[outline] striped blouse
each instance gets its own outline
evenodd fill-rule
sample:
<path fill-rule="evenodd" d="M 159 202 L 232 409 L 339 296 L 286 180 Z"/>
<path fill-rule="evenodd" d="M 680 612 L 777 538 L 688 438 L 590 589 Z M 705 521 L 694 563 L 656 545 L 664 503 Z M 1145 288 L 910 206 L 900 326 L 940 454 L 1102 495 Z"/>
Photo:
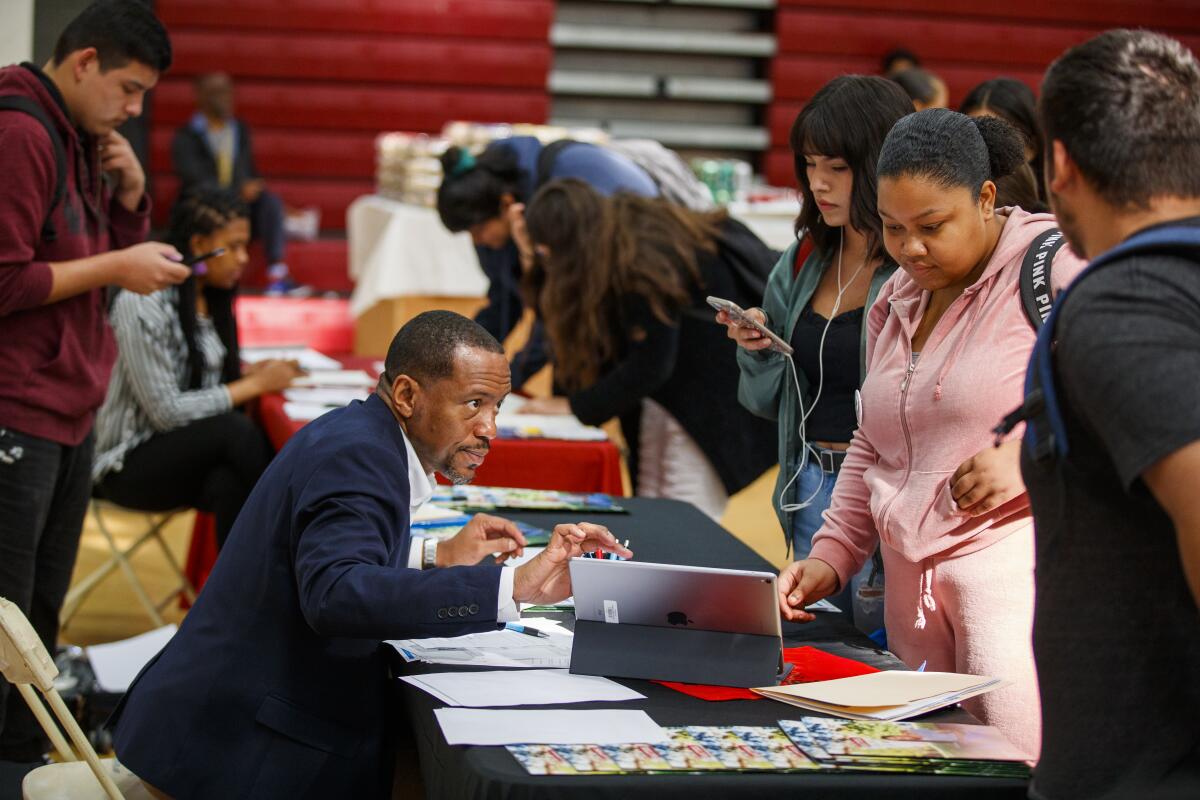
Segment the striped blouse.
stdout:
<path fill-rule="evenodd" d="M 183 426 L 191 422 L 224 413 L 232 408 L 231 396 L 221 382 L 222 366 L 226 351 L 210 319 L 198 316 L 195 337 L 204 365 L 200 389 L 187 389 L 189 366 L 186 343 L 177 310 L 178 289 L 172 287 L 150 295 L 122 291 L 116 297 L 110 316 L 119 351 L 105 401 L 98 413 L 92 479 L 97 483 L 109 472 L 121 470 L 128 453 L 154 436 Z"/>

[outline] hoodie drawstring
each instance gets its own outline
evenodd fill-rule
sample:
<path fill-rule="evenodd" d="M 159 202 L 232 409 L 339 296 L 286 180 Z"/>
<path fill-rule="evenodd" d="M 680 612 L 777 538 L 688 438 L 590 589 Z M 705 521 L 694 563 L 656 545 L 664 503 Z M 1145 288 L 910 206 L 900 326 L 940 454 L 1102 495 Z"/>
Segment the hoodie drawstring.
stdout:
<path fill-rule="evenodd" d="M 949 357 L 944 363 L 938 375 L 934 391 L 934 400 L 939 402 L 942 398 L 942 382 L 959 357 L 962 351 L 974 333 L 974 329 L 981 317 L 984 304 L 982 298 L 974 297 L 971 304 L 971 320 L 956 343 Z"/>
<path fill-rule="evenodd" d="M 930 557 L 923 561 L 917 605 L 917 612 L 915 624 L 916 629 L 923 630 L 926 626 L 925 610 L 927 609 L 931 612 L 937 612 L 937 604 L 932 593 L 932 585 L 935 575 L 936 563 L 934 558 Z"/>

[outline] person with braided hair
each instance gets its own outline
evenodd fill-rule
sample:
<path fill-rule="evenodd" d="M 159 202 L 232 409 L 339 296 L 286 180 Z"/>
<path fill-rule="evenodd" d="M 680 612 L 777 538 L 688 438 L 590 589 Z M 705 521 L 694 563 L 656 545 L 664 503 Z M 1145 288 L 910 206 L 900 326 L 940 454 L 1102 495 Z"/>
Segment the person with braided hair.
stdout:
<path fill-rule="evenodd" d="M 121 291 L 114 300 L 110 315 L 119 350 L 107 396 L 98 414 L 96 453 L 92 470 L 95 494 L 127 507 L 151 511 L 193 507 L 215 513 L 218 544 L 223 545 L 244 502 L 273 455 L 264 433 L 238 407 L 256 396 L 285 389 L 300 372 L 293 362 L 267 360 L 242 375 L 233 306 L 237 281 L 247 261 L 250 226 L 245 205 L 233 194 L 217 189 L 203 189 L 182 200 L 172 212 L 170 240 L 185 257 L 221 249 L 225 252 L 195 265 L 192 276 L 177 287 L 146 296 Z"/>

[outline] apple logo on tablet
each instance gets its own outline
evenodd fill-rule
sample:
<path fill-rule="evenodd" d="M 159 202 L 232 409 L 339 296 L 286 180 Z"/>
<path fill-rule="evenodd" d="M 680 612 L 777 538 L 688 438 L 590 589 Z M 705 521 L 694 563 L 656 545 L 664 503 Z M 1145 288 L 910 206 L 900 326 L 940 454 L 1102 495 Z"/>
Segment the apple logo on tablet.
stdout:
<path fill-rule="evenodd" d="M 688 619 L 685 613 L 680 611 L 668 612 L 667 620 L 670 625 L 681 625 L 685 626 L 693 622 Z"/>

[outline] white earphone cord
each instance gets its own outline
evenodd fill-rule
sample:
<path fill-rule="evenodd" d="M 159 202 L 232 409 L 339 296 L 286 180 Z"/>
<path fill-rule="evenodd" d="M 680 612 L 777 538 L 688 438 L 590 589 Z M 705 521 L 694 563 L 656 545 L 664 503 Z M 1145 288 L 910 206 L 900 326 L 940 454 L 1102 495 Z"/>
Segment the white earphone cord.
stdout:
<path fill-rule="evenodd" d="M 802 455 L 809 454 L 819 462 L 820 456 L 814 447 L 806 440 L 806 421 L 819 401 L 823 390 L 824 370 L 823 360 L 825 340 L 833 320 L 837 317 L 844 294 L 853 284 L 866 265 L 867 259 L 866 255 L 847 283 L 843 286 L 841 278 L 842 258 L 844 247 L 844 226 L 840 231 L 837 270 L 836 274 L 838 289 L 834 304 L 823 330 L 818 347 L 818 388 L 807 411 L 803 410 L 803 399 L 798 380 L 798 372 L 792 355 L 783 354 L 789 364 L 798 402 L 802 410 L 798 428 Z M 822 469 L 821 480 L 814 492 L 801 503 L 782 503 L 792 485 L 797 480 L 807 461 L 807 456 L 802 459 L 795 472 L 784 486 L 780 494 L 780 511 L 784 513 L 794 513 L 810 506 L 823 489 L 825 474 Z"/>

